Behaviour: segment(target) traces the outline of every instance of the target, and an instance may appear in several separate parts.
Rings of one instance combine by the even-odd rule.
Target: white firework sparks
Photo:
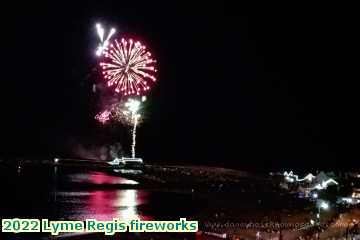
[[[136,134],[137,127],[142,121],[142,117],[139,111],[141,107],[141,102],[145,102],[146,98],[138,99],[129,98],[126,102],[122,101],[113,105],[108,109],[96,115],[94,118],[103,124],[105,124],[113,120],[121,123],[127,125],[132,126],[132,144],[131,146],[132,158],[135,158]]]
[[[129,99],[128,102],[126,102],[125,106],[128,108],[131,113],[131,117],[133,120],[132,139],[132,158],[135,158],[135,154],[136,138],[136,129],[138,121],[138,119],[140,116],[140,114],[138,114],[138,109],[139,111],[141,102],[137,100],[131,99]]]
[[[104,39],[105,30],[104,29],[99,22],[98,24],[97,22],[96,27],[97,33],[99,37],[100,41],[100,43],[96,50],[95,54],[98,56],[101,56],[103,53],[104,49],[108,46],[110,38],[114,35],[116,31],[115,28],[111,28],[111,29],[105,40]]]

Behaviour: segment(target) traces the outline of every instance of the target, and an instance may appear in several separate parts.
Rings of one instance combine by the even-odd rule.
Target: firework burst
[[[95,119],[102,123],[103,124],[108,123],[106,122],[110,121],[111,111],[107,110],[106,110],[102,112],[101,112],[95,116]]]
[[[156,61],[151,58],[151,53],[145,49],[147,48],[139,42],[134,42],[132,39],[128,40],[122,39],[120,42],[116,40],[111,43],[103,52],[104,57],[104,61],[100,63],[104,77],[108,86],[115,86],[115,91],[126,96],[137,95],[141,95],[150,89],[149,81],[155,82],[156,80],[153,74],[157,71],[154,66]]]
[[[119,122],[125,125],[132,126],[135,124],[135,121],[134,114],[136,114],[136,123],[138,125],[142,123],[142,118],[141,114],[137,113],[137,110],[136,113],[130,109],[129,105],[130,101],[129,100],[125,102],[123,101],[119,103],[115,104],[111,107],[111,118],[117,122]]]
[[[123,125],[132,126],[135,124],[134,120],[134,114],[136,114],[136,124],[139,125],[143,122],[143,118],[142,114],[138,113],[138,109],[140,108],[141,102],[147,101],[146,100],[145,96],[140,100],[142,101],[135,99],[125,99],[111,105],[107,108],[96,115],[95,118],[97,121],[103,124],[114,123],[120,123]]]
[[[111,120],[122,123],[122,124],[132,126],[132,158],[135,158],[136,135],[137,126],[141,123],[142,119],[141,114],[137,113],[140,109],[141,105],[141,101],[139,100],[130,98],[126,101],[121,101],[118,103],[114,104],[108,109],[96,115],[94,118],[103,124],[110,122]],[[144,97],[142,100],[143,101],[147,100]]]

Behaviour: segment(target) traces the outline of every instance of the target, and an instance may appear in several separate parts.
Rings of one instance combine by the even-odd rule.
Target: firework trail
[[[101,56],[103,53],[104,49],[108,46],[110,38],[115,34],[116,30],[113,28],[111,28],[111,29],[105,40],[104,39],[105,30],[104,29],[99,22],[98,24],[97,22],[96,27],[97,33],[99,37],[100,41],[100,43],[96,50],[95,54],[98,56]]]
[[[132,158],[135,158],[135,154],[136,138],[136,131],[138,116],[138,114],[137,114],[135,115],[134,116],[134,121],[132,133]]]
[[[125,104],[125,105],[129,110],[131,113],[131,117],[133,122],[132,139],[132,158],[135,158],[135,154],[136,138],[136,130],[138,119],[140,116],[140,114],[138,114],[138,109],[139,111],[141,102],[137,100],[131,99],[129,99]]]
[[[131,39],[128,41],[123,38],[120,42],[116,40],[111,43],[108,47],[105,47],[103,53],[104,57],[103,62],[100,62],[103,74],[108,86],[115,86],[115,91],[124,95],[141,95],[150,89],[149,80],[155,82],[156,80],[153,74],[157,71],[154,66],[156,61],[151,58],[151,54],[139,41],[135,42]]]

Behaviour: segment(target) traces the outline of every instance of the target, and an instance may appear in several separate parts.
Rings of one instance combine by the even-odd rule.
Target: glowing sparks
[[[140,101],[133,99],[129,99],[128,102],[125,103],[125,106],[130,110],[132,114],[136,114],[138,112],[140,105]]]
[[[135,115],[137,116],[136,121],[137,125],[142,122],[142,116],[138,112],[140,109],[140,102],[137,100],[132,99],[128,99],[126,102],[122,101],[116,104],[115,104],[111,107],[111,111],[112,115],[111,114],[112,119],[125,125],[132,126],[135,124],[134,114]]]
[[[132,158],[135,158],[136,135],[136,130],[139,123],[141,123],[141,116],[138,112],[140,109],[142,101],[135,99],[130,98],[126,102],[122,101],[116,104],[114,104],[108,109],[96,115],[95,119],[104,124],[111,121],[109,120],[114,120],[123,124],[127,125],[132,126]]]
[[[103,124],[109,123],[113,121],[118,122],[124,125],[131,126],[135,125],[134,124],[134,115],[138,116],[137,117],[136,122],[137,120],[137,125],[141,124],[143,119],[142,120],[142,116],[139,112],[141,105],[141,101],[139,100],[134,99],[130,98],[132,99],[123,100],[117,103],[113,104],[105,110],[97,114],[95,117],[96,120]]]
[[[151,88],[148,83],[150,79],[155,83],[156,79],[153,74],[157,71],[154,66],[156,61],[151,58],[151,53],[139,42],[134,42],[132,39],[128,40],[123,39],[119,42],[116,40],[103,50],[104,62],[99,63],[108,86],[115,86],[115,91],[124,95],[142,95],[140,94],[147,91]]]
[[[110,120],[111,111],[107,110],[104,111],[96,115],[95,118],[97,120],[103,124],[104,124]]]
[[[100,43],[96,50],[95,54],[98,56],[101,56],[103,53],[104,49],[108,46],[110,38],[114,35],[116,31],[115,28],[111,28],[111,29],[105,40],[104,41],[105,31],[104,29],[99,22],[98,24],[97,22],[96,26],[96,30],[100,40]]]
[[[96,24],[97,33],[99,37],[101,42],[103,42],[104,34],[104,30],[100,24],[98,24],[100,23]]]

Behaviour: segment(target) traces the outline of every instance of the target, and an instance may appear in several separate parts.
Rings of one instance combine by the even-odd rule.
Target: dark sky
[[[97,98],[91,92],[91,85],[102,81],[96,70],[96,59],[93,54],[98,39],[94,31],[94,23],[99,21],[117,28],[120,35],[141,39],[151,50],[158,61],[159,81],[150,93],[146,113],[148,117],[145,124],[139,129],[138,142],[138,153],[148,161],[203,164],[242,167],[253,166],[257,167],[320,166],[324,164],[358,166],[360,134],[358,110],[360,101],[359,93],[357,17],[350,6],[293,4],[241,5],[222,3],[171,1],[161,2],[119,1],[70,1],[23,3],[14,1],[14,6],[2,7],[1,62],[1,140],[0,157],[39,157],[70,156],[74,153],[67,147],[76,141],[80,144],[97,143],[116,140],[115,132],[100,126],[94,121],[93,116],[97,109]]]

